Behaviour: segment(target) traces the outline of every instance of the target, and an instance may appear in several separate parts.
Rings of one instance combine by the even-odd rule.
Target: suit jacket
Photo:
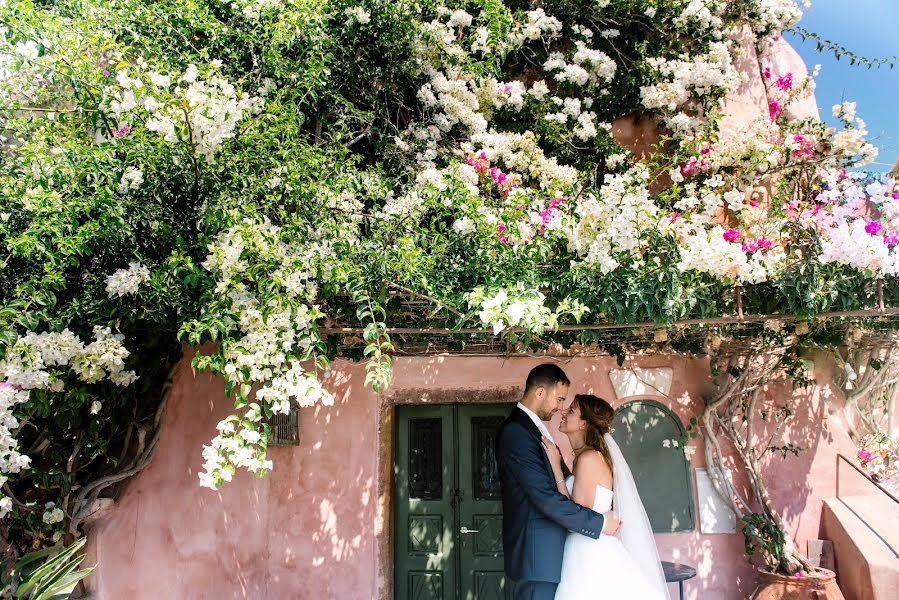
[[[503,509],[503,543],[506,576],[516,581],[538,581],[558,583],[560,579],[565,538],[570,530],[597,539],[604,527],[604,516],[577,504],[558,491],[550,462],[541,444],[542,433],[524,411],[516,407],[502,425],[498,433],[496,454],[501,486]]]

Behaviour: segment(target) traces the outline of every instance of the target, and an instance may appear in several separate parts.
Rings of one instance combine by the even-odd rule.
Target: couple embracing
[[[523,397],[501,428],[496,443],[503,504],[503,536],[506,576],[513,581],[513,600],[668,600],[668,593],[652,531],[629,468],[609,431],[615,411],[607,402],[593,395],[578,395],[565,407],[570,381],[562,369],[551,363],[535,367],[528,376]],[[559,431],[567,436],[574,451],[574,473],[570,473],[545,424],[559,410],[562,414]]]

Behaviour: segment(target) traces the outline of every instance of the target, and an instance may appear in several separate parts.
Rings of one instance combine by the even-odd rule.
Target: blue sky
[[[857,114],[868,124],[869,140],[881,149],[877,162],[892,165],[899,154],[899,67],[874,69],[850,65],[848,59],[836,60],[832,53],[817,52],[814,40],[803,42],[799,37],[787,33],[787,38],[800,53],[811,71],[816,64],[822,64],[822,69],[817,81],[816,95],[822,118],[832,123],[831,106],[845,99],[858,102]],[[899,56],[899,0],[812,0],[812,7],[804,10],[804,16],[799,25],[860,55],[871,57]],[[882,171],[889,170],[889,165],[869,165],[870,170]]]

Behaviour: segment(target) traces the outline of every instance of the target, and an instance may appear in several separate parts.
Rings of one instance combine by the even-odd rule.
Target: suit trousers
[[[513,600],[554,600],[558,583],[531,581],[516,581],[513,585],[513,592],[512,596]]]

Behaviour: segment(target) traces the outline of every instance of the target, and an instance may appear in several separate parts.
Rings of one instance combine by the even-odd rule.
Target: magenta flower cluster
[[[707,172],[712,166],[711,161],[706,158],[697,159],[696,157],[691,157],[685,165],[681,169],[682,174],[686,177],[689,177],[698,172]],[[707,155],[712,150],[707,147],[701,151],[703,155]]]
[[[565,200],[564,195],[556,198],[551,199],[546,208],[539,213],[542,221],[541,232],[549,223],[553,216],[554,212],[560,205],[564,204]]]
[[[789,90],[792,86],[792,73],[788,73],[776,79],[775,85],[779,90],[784,91]]]
[[[740,232],[736,229],[731,228],[727,230],[723,233],[723,237],[725,241],[733,243],[738,241],[740,237]]]
[[[882,227],[882,223],[875,221],[871,221],[866,224],[865,229],[866,233],[872,235],[876,235],[881,232]]]
[[[766,250],[773,247],[774,243],[766,237],[763,236],[755,240],[747,240],[743,242],[742,249],[744,252],[752,254],[759,250]]]

